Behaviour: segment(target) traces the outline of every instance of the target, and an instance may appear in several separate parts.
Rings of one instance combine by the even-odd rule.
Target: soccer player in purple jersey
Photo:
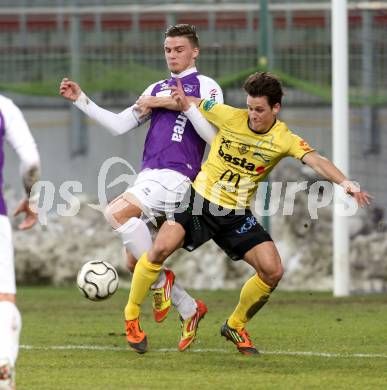
[[[21,317],[16,305],[16,290],[13,247],[12,242],[12,232],[2,191],[3,183],[3,175],[4,155],[3,146],[5,139],[15,151],[21,162],[20,170],[22,175],[26,196],[20,203],[14,212],[14,216],[25,212],[25,217],[18,227],[22,230],[31,228],[37,222],[37,216],[30,207],[32,187],[39,177],[39,155],[33,138],[21,112],[15,104],[9,99],[0,94],[0,389],[11,390],[15,389],[14,369],[19,347],[19,336],[21,328]]]
[[[199,73],[194,65],[199,53],[199,43],[195,27],[190,25],[183,24],[169,27],[165,33],[164,50],[166,62],[172,77],[153,84],[148,87],[134,105],[117,115],[98,106],[85,95],[78,84],[67,79],[63,79],[60,86],[60,94],[71,101],[87,115],[106,128],[115,136],[136,128],[150,119],[150,125],[145,142],[141,171],[134,185],[110,203],[105,212],[106,218],[121,238],[127,250],[129,267],[133,273],[138,258],[152,247],[151,226],[147,221],[147,216],[163,217],[167,214],[173,212],[199,171],[205,147],[205,141],[212,139],[208,134],[215,134],[215,129],[205,121],[193,125],[187,118],[185,114],[177,111],[177,104],[170,96],[171,92],[170,87],[176,84],[176,78],[180,79],[186,94],[194,97],[211,99],[221,103],[223,98],[221,89],[215,81]],[[179,313],[182,324],[182,335],[178,346],[181,351],[185,350],[194,340],[199,322],[207,312],[207,308],[203,302],[192,298],[175,280],[173,272],[164,268],[159,277],[152,285],[154,317],[157,322],[164,321],[172,303]],[[139,321],[133,322],[125,308],[126,329],[128,342],[140,353],[147,351],[146,341],[138,343],[138,339],[144,339]]]

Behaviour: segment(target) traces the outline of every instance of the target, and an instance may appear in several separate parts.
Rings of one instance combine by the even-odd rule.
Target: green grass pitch
[[[176,351],[180,330],[176,312],[172,310],[164,323],[156,325],[151,316],[149,298],[143,312],[142,325],[148,334],[149,352],[141,356],[127,348],[123,332],[123,311],[127,298],[127,291],[121,289],[109,300],[102,302],[91,302],[82,297],[75,288],[43,288],[25,287],[18,290],[18,304],[23,314],[23,328],[17,370],[17,390],[71,390],[185,389],[387,389],[387,295],[379,295],[334,299],[328,294],[275,292],[270,301],[250,323],[248,329],[255,344],[261,351],[261,356],[247,357],[239,354],[234,345],[219,336],[219,327],[237,303],[239,291],[194,291],[193,295],[206,301],[210,311],[200,325],[197,339],[190,349],[183,353]]]

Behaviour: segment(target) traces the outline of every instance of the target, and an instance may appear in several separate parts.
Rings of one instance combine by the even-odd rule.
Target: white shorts
[[[0,214],[0,293],[12,294],[16,294],[15,270],[14,263],[14,256],[12,238],[12,231],[10,223],[8,217]]]
[[[146,169],[140,172],[133,186],[129,187],[126,191],[134,195],[139,202],[143,205],[147,212],[151,212],[156,215],[164,215],[175,210],[183,199],[191,184],[190,179],[181,173],[168,169]]]

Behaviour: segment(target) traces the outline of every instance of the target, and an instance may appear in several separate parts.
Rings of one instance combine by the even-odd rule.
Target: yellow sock
[[[138,318],[140,314],[140,307],[143,302],[144,301],[151,286],[157,279],[159,275],[162,265],[150,263],[146,252],[140,258],[137,263],[134,271],[132,281],[128,302],[126,306],[124,311],[126,320],[132,320]]]
[[[258,277],[260,276],[254,274],[244,285],[241,290],[239,303],[230,317],[227,322],[231,328],[240,329],[244,328],[247,323],[262,307],[268,300],[273,289]]]

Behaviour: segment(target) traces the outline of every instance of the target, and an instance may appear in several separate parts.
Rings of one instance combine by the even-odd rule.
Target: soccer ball
[[[103,300],[114,294],[117,289],[119,284],[119,280],[117,272],[112,265],[105,261],[90,261],[85,263],[79,271],[77,277],[77,285],[81,293],[87,298],[93,301]]]

